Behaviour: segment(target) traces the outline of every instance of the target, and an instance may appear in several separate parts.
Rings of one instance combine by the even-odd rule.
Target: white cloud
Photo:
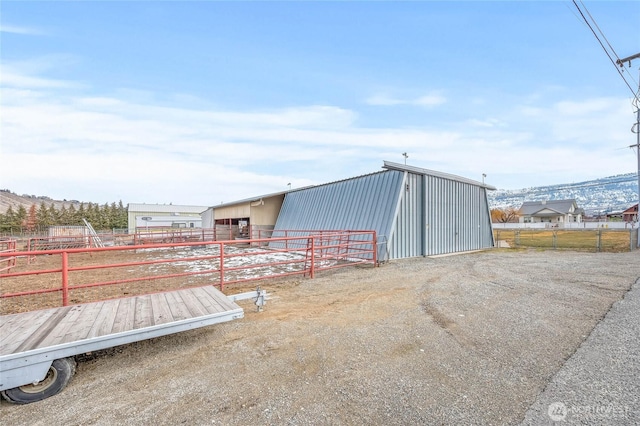
[[[413,104],[421,106],[435,106],[440,105],[446,103],[446,98],[440,95],[434,94],[423,96],[413,101]]]
[[[359,126],[357,111],[330,105],[311,105],[298,107],[232,111],[202,106],[205,102],[193,102],[199,107],[161,106],[143,100],[155,97],[151,92],[141,96],[134,90],[118,91],[110,95],[91,93],[83,96],[50,90],[50,84],[38,85],[16,72],[15,87],[3,87],[1,126],[3,164],[0,174],[3,187],[19,192],[96,202],[172,202],[176,204],[211,205],[285,189],[288,182],[298,187],[322,183],[379,170],[383,159],[402,162],[401,152],[409,152],[409,164],[442,171],[480,180],[483,172],[488,174],[487,182],[503,189],[573,181],[578,172],[581,179],[633,171],[633,159],[615,148],[627,146],[628,130],[632,117],[626,100],[610,98],[585,99],[581,102],[560,101],[549,105],[541,103],[511,108],[504,114],[483,110],[484,117],[469,117],[458,123],[426,128],[371,128]],[[379,98],[377,102],[390,104],[394,99]],[[437,97],[423,102],[438,103]]]
[[[0,76],[0,81],[3,86],[22,88],[65,88],[78,87],[78,84],[68,81],[42,78],[15,73],[10,69],[7,69],[7,67],[3,66],[3,70]]]
[[[376,94],[371,96],[365,100],[365,103],[376,106],[388,106],[405,105],[427,107],[431,107],[440,105],[446,103],[447,99],[443,96],[437,93],[432,93],[414,98],[409,98],[403,99],[390,96],[383,94]]]
[[[366,104],[377,106],[392,106],[406,103],[405,101],[387,96],[387,95],[378,94],[370,97],[365,100]]]
[[[45,32],[43,30],[31,27],[19,26],[12,25],[8,24],[2,24],[0,27],[0,32],[4,33],[8,33],[26,35],[45,35]]]
[[[28,89],[42,89],[49,88],[53,89],[62,88],[81,88],[85,86],[74,81],[63,80],[41,77],[40,74],[47,71],[52,68],[56,67],[65,66],[73,62],[73,58],[67,55],[50,55],[23,61],[3,61],[2,66],[2,73],[0,73],[0,83],[3,88]]]
[[[483,127],[487,128],[500,127],[505,127],[506,123],[502,120],[496,118],[492,118],[480,119],[475,118],[469,120],[468,123],[471,126]]]

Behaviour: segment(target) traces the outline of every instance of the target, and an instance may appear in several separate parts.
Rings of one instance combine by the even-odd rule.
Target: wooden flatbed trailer
[[[234,301],[252,298],[259,309],[266,303],[266,291],[260,290],[227,297],[212,286],[206,286],[56,308],[22,313],[0,316],[0,390],[4,398],[11,402],[22,404],[38,401],[56,394],[64,388],[75,371],[75,355],[81,354],[242,318],[245,312]]]

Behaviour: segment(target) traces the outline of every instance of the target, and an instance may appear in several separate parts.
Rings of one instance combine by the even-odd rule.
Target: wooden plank
[[[20,314],[16,314],[16,316],[6,323],[10,326],[4,328],[0,334],[0,355],[4,355],[12,353],[27,339],[34,333],[47,321],[55,314],[56,309],[49,309],[51,310],[28,312]]]
[[[104,301],[94,320],[93,321],[89,330],[84,337],[88,339],[104,335],[109,334],[113,325],[118,307],[121,302],[120,298],[111,300]]]
[[[203,287],[198,287],[200,288],[195,288],[191,289],[193,294],[197,297],[200,302],[205,308],[208,314],[223,312],[225,311],[217,301],[210,296],[210,294],[205,291]]]
[[[174,321],[171,311],[166,298],[166,293],[158,293],[150,295],[151,300],[153,316],[155,325],[162,324]]]
[[[49,334],[65,317],[72,307],[71,305],[66,307],[56,308],[53,313],[41,326],[25,339],[22,342],[12,353],[15,353],[32,349],[38,346]]]
[[[74,341],[85,339],[91,331],[91,330],[97,319],[99,314],[104,306],[107,302],[104,301],[100,302],[96,302],[88,304],[76,321],[72,328],[67,333],[64,338],[64,343]]]
[[[115,321],[111,331],[113,333],[117,333],[125,331],[133,330],[134,328],[135,306],[136,302],[135,297],[129,297],[121,300],[115,317]]]
[[[14,333],[16,328],[23,326],[33,320],[37,318],[37,314],[34,310],[34,312],[28,312],[17,314],[13,314],[4,316],[0,316],[0,346],[4,344],[9,337],[9,334]]]
[[[82,311],[86,309],[88,305],[73,305],[67,313],[41,342],[36,347],[41,347],[52,346],[64,343],[64,338],[69,330],[73,327],[77,320],[81,316]]]
[[[212,286],[206,286],[202,288],[203,290],[219,303],[223,310],[234,310],[240,308],[236,303],[229,300],[223,293],[216,289]]]
[[[191,317],[197,317],[209,314],[206,308],[201,302],[196,295],[194,294],[193,289],[186,289],[179,292],[180,296],[185,303],[191,313]]]
[[[220,292],[210,286],[206,286],[175,291],[106,301],[47,310],[30,312],[1,317],[7,320],[2,322],[2,328],[5,332],[0,335],[0,353],[14,353],[42,347],[87,339],[177,321],[238,309],[239,307]]]
[[[12,314],[0,316],[0,339],[8,332],[13,329],[15,325],[23,321],[22,317],[23,318],[25,314],[34,314],[35,311],[20,313],[16,314]]]
[[[186,304],[181,296],[182,292],[180,290],[175,292],[170,292],[166,293],[167,302],[172,313],[173,317],[177,321],[192,318],[192,316]]]
[[[135,309],[134,324],[134,329],[137,329],[152,326],[154,325],[152,308],[151,301],[149,297],[145,295],[141,296],[137,296],[136,299]]]

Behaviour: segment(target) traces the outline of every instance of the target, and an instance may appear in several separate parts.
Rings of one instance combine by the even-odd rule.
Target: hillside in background
[[[638,202],[638,187],[637,174],[629,173],[576,183],[534,187],[515,190],[500,190],[488,192],[489,203],[491,208],[500,208],[511,207],[518,208],[526,201],[558,200],[565,199],[575,199],[579,207],[584,208],[586,215],[591,215],[625,210]]]
[[[64,200],[54,200],[49,197],[45,196],[27,195],[29,194],[18,195],[7,189],[2,189],[0,192],[0,214],[5,214],[10,205],[15,213],[22,205],[27,211],[34,204],[38,207],[44,202],[48,208],[53,203],[55,208],[59,210],[64,205],[66,209],[73,205],[78,208],[81,202],[74,200],[70,201]]]

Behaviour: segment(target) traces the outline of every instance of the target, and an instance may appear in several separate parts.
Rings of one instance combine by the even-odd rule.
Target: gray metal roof
[[[257,201],[261,199],[287,194],[291,192],[298,191],[309,188],[312,186],[307,186],[309,187],[305,187],[282,191],[261,195],[243,199],[235,201],[212,206],[208,208],[214,209],[222,207],[226,207],[241,204]]]
[[[163,213],[161,212],[174,213],[197,213],[199,214],[208,208],[205,206],[190,206],[184,205],[162,204],[128,203],[128,212],[156,212]]]
[[[301,230],[374,230],[380,235],[389,235],[398,202],[399,189],[403,179],[403,173],[398,171],[384,171],[318,186],[308,188],[303,191],[295,191],[287,193],[274,229]]]
[[[455,175],[436,171],[403,164],[386,161],[384,161],[383,169],[406,171],[412,173],[437,177],[444,179],[460,182],[482,187],[491,190],[496,190],[496,188],[490,185],[481,182]]]
[[[573,213],[578,213],[582,210],[577,208],[575,199],[569,199],[565,200],[536,201],[524,202],[519,211],[521,215],[534,215],[543,210],[551,210],[556,212],[559,214],[566,214],[571,213],[570,210],[572,206],[577,209]]]

